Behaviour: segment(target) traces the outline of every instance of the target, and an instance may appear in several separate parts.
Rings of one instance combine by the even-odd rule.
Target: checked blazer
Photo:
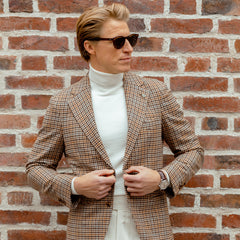
[[[82,175],[95,170],[106,169],[113,169],[98,132],[94,117],[91,99],[91,92],[89,79],[86,75],[82,80],[52,97],[43,122],[42,126],[26,167],[26,171],[30,185],[40,191],[50,195],[64,204],[69,208],[67,231],[67,240],[104,239],[111,217],[113,202],[113,189],[106,198],[99,200],[91,199],[81,196],[71,194],[71,182],[74,176]],[[171,184],[164,192],[159,190],[141,197],[131,197],[127,192],[126,195],[131,212],[141,239],[152,240],[173,240],[167,204],[167,197],[173,197],[201,167],[203,162],[203,151],[188,122],[183,118],[183,114],[175,99],[164,83],[154,79],[143,78],[131,73],[125,73],[123,79],[128,118],[128,134],[123,169],[127,169],[132,165],[144,166],[156,170],[165,169],[169,175]],[[163,163],[163,141],[168,144],[175,157],[173,161],[165,167]],[[56,170],[63,153],[70,166],[70,172],[61,173]]]

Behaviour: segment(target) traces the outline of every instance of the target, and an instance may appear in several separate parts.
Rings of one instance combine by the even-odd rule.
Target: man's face
[[[114,48],[112,41],[108,41],[102,40],[104,41],[95,41],[91,42],[93,50],[91,54],[90,62],[93,68],[99,71],[107,73],[119,73],[126,72],[130,70],[131,56],[133,49],[127,39],[124,45],[121,49]],[[101,30],[99,37],[104,38],[113,38],[118,36],[122,36],[126,37],[130,34],[128,26],[125,21],[120,21],[111,19],[105,22]]]

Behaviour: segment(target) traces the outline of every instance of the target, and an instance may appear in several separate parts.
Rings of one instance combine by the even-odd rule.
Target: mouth
[[[120,61],[125,62],[130,62],[131,61],[131,57],[124,57],[126,58],[121,58]]]

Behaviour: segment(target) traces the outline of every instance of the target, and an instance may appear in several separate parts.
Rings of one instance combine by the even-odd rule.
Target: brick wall
[[[176,240],[240,240],[240,105],[240,17],[240,0],[226,0],[117,0],[126,4],[131,11],[130,30],[141,35],[135,50],[132,67],[140,75],[153,77],[165,82],[172,90],[184,110],[186,117],[190,120],[206,151],[204,167],[187,185],[176,198],[169,201],[172,224]],[[66,235],[67,208],[32,189],[27,185],[24,166],[43,119],[50,97],[61,89],[79,80],[87,71],[87,64],[81,59],[76,45],[75,24],[80,13],[89,6],[113,2],[106,0],[0,0],[0,154],[0,240],[56,240],[64,240]],[[166,148],[166,162],[171,161],[172,157]],[[60,171],[67,167],[67,162],[62,161]]]

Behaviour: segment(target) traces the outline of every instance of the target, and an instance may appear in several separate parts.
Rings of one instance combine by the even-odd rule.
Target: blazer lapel
[[[112,168],[112,166],[109,158],[102,142],[100,136],[98,132],[93,110],[91,96],[91,91],[90,86],[89,79],[87,76],[80,80],[79,84],[78,86],[77,84],[75,89],[74,87],[71,93],[71,100],[69,101],[69,105],[71,109],[74,116],[78,122],[83,131],[95,148],[99,153],[107,164]]]
[[[127,73],[124,77],[124,88],[127,108],[128,120],[128,127],[127,142],[125,154],[124,159],[124,164],[126,164],[127,160],[129,157],[133,149],[143,122],[145,115],[149,93],[149,91],[142,87],[141,86],[143,83],[139,77]]]

